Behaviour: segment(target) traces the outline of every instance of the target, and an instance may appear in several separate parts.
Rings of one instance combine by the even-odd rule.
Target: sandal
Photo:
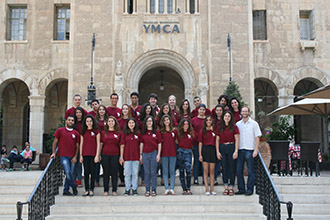
[[[152,192],[151,196],[154,197],[157,195],[156,191],[152,191]]]
[[[104,192],[104,196],[109,196],[109,193],[108,192]]]
[[[118,196],[117,192],[112,192],[112,196]]]
[[[91,197],[95,195],[94,194],[93,191],[90,191],[89,193],[89,197],[90,195]]]
[[[187,190],[187,195],[191,195],[194,194],[190,191],[192,190]]]
[[[227,189],[225,189],[223,193],[223,195],[229,195],[229,190]]]
[[[90,193],[91,192],[87,191],[81,196],[85,197],[90,195]]]
[[[187,191],[185,190],[183,190],[182,195],[188,195]]]
[[[230,189],[229,192],[229,196],[233,196],[235,194],[233,189]]]
[[[144,195],[146,196],[144,197],[149,197],[150,195],[150,191],[147,191]]]

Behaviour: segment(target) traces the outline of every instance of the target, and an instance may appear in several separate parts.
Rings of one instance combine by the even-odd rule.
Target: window
[[[314,10],[310,11],[300,11],[299,15],[300,25],[300,39],[303,40],[315,40],[316,36],[315,25],[315,19]]]
[[[128,14],[132,14],[134,10],[133,1],[134,0],[127,0],[127,2],[128,6],[127,4],[127,10]]]
[[[150,0],[150,13],[153,14],[155,13],[155,0]]]
[[[168,14],[172,14],[173,12],[173,0],[167,0],[167,12]]]
[[[195,0],[191,0],[189,1],[190,7],[190,13],[193,14],[195,13]]]
[[[162,14],[164,13],[164,0],[158,0],[159,2],[159,13]]]
[[[22,41],[26,40],[26,31],[27,11],[27,7],[25,6],[9,6],[9,10],[8,29],[8,33],[7,40],[13,40]]]
[[[266,14],[266,10],[257,10],[253,11],[253,39],[256,40],[267,40],[267,29]]]
[[[60,5],[56,6],[56,18],[55,23],[56,21],[55,28],[55,40],[69,40],[70,38],[70,5]]]

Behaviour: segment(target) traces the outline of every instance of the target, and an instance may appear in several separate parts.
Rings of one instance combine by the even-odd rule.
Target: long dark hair
[[[183,105],[185,102],[188,102],[188,107],[187,112],[188,110],[188,116],[190,120],[191,116],[191,112],[190,114],[191,111],[190,108],[190,104],[188,99],[183,99],[181,103],[179,108],[180,112],[180,120],[184,118],[184,114]]]
[[[220,119],[219,121],[217,114],[216,116],[216,112],[215,114],[214,125],[219,124],[220,124],[220,122],[222,121],[223,115],[225,111],[225,109],[223,105],[219,104],[215,106],[215,113],[217,108],[221,108],[222,110],[221,120]]]
[[[214,121],[211,115],[209,115],[205,117],[203,124],[202,132],[204,136],[207,132],[207,128],[206,130],[207,126],[207,122],[206,124],[208,118],[209,120],[209,117],[212,121],[211,127],[214,127]]]
[[[74,123],[73,128],[76,129],[78,123],[78,119],[77,118],[76,113],[78,110],[81,111],[82,115],[81,123],[83,122],[85,115],[84,109],[81,107],[76,107],[74,111]]]
[[[128,126],[129,121],[134,121],[135,125],[133,130],[133,134],[135,135],[138,134],[139,130],[139,128],[136,120],[134,119],[136,118],[131,117],[126,121],[125,126],[123,132],[126,135],[128,135],[132,133],[129,127]]]
[[[109,119],[113,119],[115,121],[114,130],[116,132],[120,132],[120,128],[119,124],[117,120],[114,116],[109,116],[106,122],[105,128],[104,133],[105,131],[105,135],[107,135],[107,133],[109,130],[109,128],[108,123]]]
[[[188,122],[189,126],[188,130],[187,131],[188,134],[191,135],[192,139],[194,137],[194,133],[192,128],[190,120],[189,120],[185,118],[181,119],[181,120],[178,126],[178,136],[179,138],[183,138],[184,136],[184,131],[183,127],[185,122]]]
[[[167,131],[166,132],[166,127],[164,123],[164,122],[167,117],[170,121],[169,128],[170,126],[170,131],[174,130],[173,129],[173,127],[172,118],[167,114],[165,114],[165,116],[164,114],[160,120],[159,125],[159,129],[162,134],[166,133]]]
[[[123,120],[123,114],[122,110],[124,106],[127,106],[128,108],[128,118],[132,117],[131,110],[130,106],[127,104],[123,104],[122,106],[121,113],[121,117]]]
[[[140,120],[142,123],[145,119],[147,115],[146,114],[146,109],[149,105],[151,109],[150,115],[153,116],[154,116],[154,111],[152,107],[149,103],[146,103],[142,105],[140,112]]]
[[[156,125],[155,121],[153,116],[149,115],[144,119],[141,133],[143,135],[147,133],[147,126],[146,124],[148,119],[151,118],[153,123],[152,128],[152,133],[156,134],[155,133],[157,132]]]
[[[84,135],[85,134],[87,129],[88,129],[88,126],[86,124],[87,119],[90,118],[91,118],[93,123],[92,129],[95,133],[97,131],[98,127],[96,121],[96,120],[92,115],[88,115],[83,119],[82,126],[81,135]]]
[[[229,105],[228,103],[229,110],[233,113],[234,113],[234,109],[232,108],[232,104],[231,104],[233,100],[236,100],[238,103],[238,109],[240,114],[241,112],[241,106],[240,102],[236,97],[232,97],[230,100]]]
[[[104,121],[107,121],[108,117],[108,112],[107,114],[106,106],[102,105],[100,105],[97,111],[96,118],[97,122],[98,120],[99,122],[100,118],[99,110],[101,107],[104,108],[105,112],[104,117]]]
[[[157,121],[158,119],[157,123],[159,123],[156,125],[160,126],[160,122],[162,118],[165,114],[163,111],[166,105],[167,107],[168,105],[169,111],[167,114],[171,119],[172,121],[173,117],[172,112],[170,105],[168,103],[164,103],[161,107],[159,112],[157,116]]]
[[[222,117],[222,121],[220,123],[219,132],[223,132],[224,130],[226,125],[225,124],[224,118],[225,114],[228,114],[226,113],[230,114],[231,118],[228,125],[228,129],[233,132],[234,132],[235,128],[235,122],[233,114],[231,111],[227,111],[223,113]]]

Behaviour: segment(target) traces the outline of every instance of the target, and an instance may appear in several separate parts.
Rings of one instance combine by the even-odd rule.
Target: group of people
[[[165,188],[164,195],[174,195],[175,173],[178,167],[183,195],[192,195],[191,188],[191,171],[193,167],[193,178],[194,184],[199,184],[198,177],[202,170],[206,195],[216,195],[214,188],[215,179],[221,168],[223,181],[225,188],[223,195],[230,195],[239,194],[252,195],[254,188],[254,175],[253,158],[257,156],[259,141],[261,134],[258,124],[249,117],[250,111],[249,107],[241,107],[238,99],[234,97],[230,99],[225,95],[221,95],[218,100],[218,104],[210,111],[198,96],[194,97],[195,108],[191,111],[189,100],[184,99],[177,108],[176,97],[173,95],[169,96],[168,102],[158,107],[158,96],[152,92],[148,98],[148,102],[141,106],[138,104],[139,94],[134,92],[130,95],[131,105],[124,104],[121,109],[117,107],[119,96],[115,93],[110,95],[111,106],[107,107],[100,105],[98,100],[92,100],[93,111],[89,112],[80,107],[81,95],[75,95],[73,99],[74,106],[66,111],[65,116],[66,122],[65,127],[60,128],[54,133],[53,152],[51,157],[55,157],[55,151],[58,144],[58,154],[66,176],[63,195],[77,195],[77,183],[74,174],[75,164],[81,162],[84,167],[84,179],[85,191],[82,196],[94,196],[95,182],[98,182],[99,168],[98,164],[102,163],[104,195],[109,195],[109,182],[110,176],[112,183],[112,195],[117,196],[118,173],[122,173],[125,184],[125,195],[137,195],[139,167],[141,171],[141,176],[145,183],[145,196],[157,196],[157,172],[161,162],[162,174]],[[244,181],[243,174],[245,161],[247,163],[249,175],[247,186]],[[234,193],[235,173],[237,173],[238,191]],[[73,190],[73,194],[69,191],[70,186]]]

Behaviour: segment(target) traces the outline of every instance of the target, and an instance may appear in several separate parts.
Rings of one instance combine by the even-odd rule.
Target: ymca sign
[[[167,34],[180,33],[179,24],[179,22],[142,22],[144,23],[143,26],[144,32],[148,34],[149,33],[163,33]]]

